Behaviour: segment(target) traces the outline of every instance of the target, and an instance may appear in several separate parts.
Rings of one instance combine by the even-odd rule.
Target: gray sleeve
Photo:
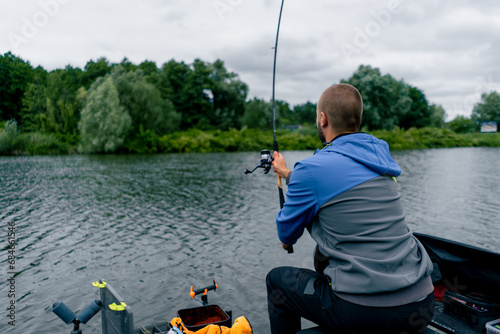
[[[286,185],[288,185],[289,184],[292,173],[292,171],[290,171],[287,176],[286,179]]]

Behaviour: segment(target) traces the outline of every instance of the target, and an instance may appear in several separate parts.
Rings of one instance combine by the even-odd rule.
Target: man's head
[[[361,95],[357,89],[351,85],[343,83],[331,86],[323,92],[318,102],[317,109],[317,121],[318,133],[322,142],[330,141],[334,138],[324,138],[331,137],[330,133],[337,135],[343,133],[358,132],[359,130],[362,116],[363,104]]]

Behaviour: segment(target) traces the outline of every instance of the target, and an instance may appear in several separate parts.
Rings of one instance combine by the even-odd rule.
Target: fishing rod
[[[273,152],[279,152],[279,146],[277,141],[276,128],[276,109],[275,94],[276,72],[277,55],[279,34],[280,27],[282,15],[284,0],[282,0],[279,17],[275,42],[274,51],[273,75],[272,94],[273,135]],[[257,168],[263,168],[266,175],[268,173],[272,165],[273,158],[269,150],[261,150],[261,163],[251,171],[245,168],[245,174],[253,173]],[[282,181],[280,176],[276,174],[277,178],[278,192],[279,193],[280,209],[282,209],[285,203],[285,199],[282,186]],[[292,245],[289,245],[287,249],[288,253],[293,253],[294,251]]]
[[[278,44],[279,32],[282,14],[284,2],[284,0],[282,0],[279,17],[276,38],[274,50],[274,54],[273,77],[272,102],[273,124],[273,149],[275,152],[279,152],[279,148],[277,140],[276,130],[276,126],[275,89],[276,68],[277,56]],[[284,208],[283,207],[285,201],[282,187],[281,178],[277,173],[277,181],[279,194],[280,204],[280,208]],[[293,252],[293,248],[291,251]]]

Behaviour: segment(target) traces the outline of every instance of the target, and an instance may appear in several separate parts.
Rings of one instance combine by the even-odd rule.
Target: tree
[[[399,122],[398,126],[404,129],[408,129],[412,127],[419,128],[425,127],[430,125],[431,121],[431,114],[429,105],[425,96],[422,91],[417,88],[407,85],[408,93],[409,98],[411,99],[411,103],[408,110],[401,114],[399,118]]]
[[[412,101],[409,95],[408,88],[403,81],[397,81],[388,74],[382,76],[378,68],[373,68],[369,66],[361,65],[349,80],[341,80],[341,82],[348,83],[358,88],[362,96],[364,104],[364,111],[361,125],[368,130],[380,129],[391,130],[394,126],[399,124],[399,118],[409,112]]]
[[[138,66],[132,63],[129,59],[125,57],[119,65],[121,65],[125,70],[127,72],[135,71],[138,67]]]
[[[127,73],[122,66],[119,65],[113,70],[112,75],[119,97],[121,106],[123,106],[132,119],[132,136],[139,133],[139,129],[150,130],[160,136],[173,131],[178,128],[180,120],[180,115],[176,112],[173,104],[170,100],[162,98],[159,90],[152,84],[147,82],[144,73],[139,69]]]
[[[256,128],[261,129],[272,128],[272,105],[266,101],[259,99],[255,98],[245,103],[245,110],[240,122],[241,122],[242,126],[245,126],[249,128]]]
[[[22,99],[33,77],[34,72],[32,66],[27,62],[15,56],[10,52],[0,55],[0,120],[8,120],[15,119],[18,125],[21,120]]]
[[[308,101],[307,103],[299,105],[294,106],[293,111],[293,118],[291,122],[291,124],[300,124],[302,125],[307,124],[311,124],[309,123],[315,124],[316,116],[316,111],[317,105],[312,103]]]
[[[65,137],[70,137],[75,136],[78,132],[78,123],[80,118],[81,106],[76,97],[78,90],[82,85],[82,81],[84,77],[84,73],[81,69],[72,67],[68,65],[65,69],[57,69],[49,73],[47,77],[47,86],[46,90],[47,100],[47,109],[46,114],[42,116],[43,120],[43,128],[45,132],[50,132],[61,135]]]
[[[88,61],[84,69],[85,70],[82,76],[81,84],[85,89],[89,89],[91,85],[97,78],[104,77],[105,75],[110,73],[113,67],[109,63],[109,62],[105,57],[101,57],[95,62],[92,60]]]
[[[24,131],[33,132],[40,131],[44,132],[45,118],[47,114],[47,105],[46,86],[42,84],[37,79],[34,83],[30,83],[22,99],[22,108],[21,115],[22,121],[21,123]]]
[[[469,118],[468,118],[464,116],[460,115],[455,117],[452,121],[448,122],[447,125],[450,129],[456,133],[471,133],[475,131],[476,127],[477,127],[475,122]]]
[[[157,66],[155,62],[151,61],[145,61],[141,63],[138,68],[143,72],[146,77],[146,78],[157,75],[160,71]]]
[[[238,79],[238,75],[227,71],[222,60],[218,60],[209,66],[210,72],[210,77],[209,77],[212,95],[213,111],[213,118],[211,124],[222,130],[226,130],[230,128],[239,128],[239,119],[244,115],[246,97],[248,93],[248,86]]]
[[[210,80],[211,70],[208,64],[196,58],[191,66],[185,81],[181,92],[180,101],[183,103],[182,108],[184,109],[181,113],[182,120],[181,124],[187,128],[196,127],[200,129],[211,129],[215,115],[211,97],[208,93],[212,87],[212,84]]]
[[[123,107],[119,103],[118,92],[109,74],[106,77],[97,79],[90,88],[86,105],[82,111],[80,121],[78,124],[81,136],[81,142],[78,150],[83,153],[88,153],[115,152],[124,142],[124,140],[131,126],[131,119]]]
[[[201,129],[227,129],[240,126],[239,121],[244,114],[246,97],[248,92],[248,86],[237,78],[237,74],[227,71],[222,61],[218,60],[211,64],[197,59],[190,65],[172,60],[164,64],[160,73],[156,74],[152,73],[148,78],[149,81],[154,82],[161,92],[162,97],[172,101],[176,109],[181,115],[181,129],[188,129],[194,127]]]
[[[428,124],[432,127],[438,128],[442,128],[445,124],[445,120],[446,114],[445,110],[439,105],[432,105],[429,107],[430,115],[430,124]]]
[[[176,111],[180,113],[181,117],[180,129],[185,129],[209,123],[207,119],[211,117],[210,112],[212,109],[210,98],[206,93],[210,86],[208,82],[210,71],[203,62],[196,60],[193,66],[189,66],[183,62],[178,63],[174,59],[163,65],[162,70],[157,79],[157,85],[163,98],[172,101]]]
[[[473,108],[472,115],[472,120],[478,123],[484,121],[497,121],[500,125],[500,94],[495,91],[491,92],[482,94],[481,98],[481,102],[477,103]]]

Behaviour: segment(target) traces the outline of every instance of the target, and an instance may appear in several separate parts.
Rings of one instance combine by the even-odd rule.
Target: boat
[[[433,319],[430,325],[421,329],[423,334],[476,334],[481,333],[500,334],[500,254],[484,249],[434,236],[414,232],[415,237],[421,242],[429,254],[434,266],[432,277],[435,290],[435,306]],[[102,334],[146,334],[181,333],[176,326],[171,324],[171,319],[158,323],[135,327],[132,307],[126,304],[123,299],[106,280],[99,280],[93,284],[100,289],[100,301],[94,301],[77,316],[61,302],[54,304],[52,310],[68,325],[73,325],[72,334],[82,333],[79,325],[88,321],[101,310]],[[208,303],[207,291],[218,289],[215,280],[213,284],[195,291],[191,288],[191,297],[202,293],[203,306],[176,311],[178,316],[183,323],[179,326],[194,331],[211,324],[232,327],[232,312],[224,310],[219,306]],[[329,332],[317,327],[300,330],[299,334],[325,334]]]

